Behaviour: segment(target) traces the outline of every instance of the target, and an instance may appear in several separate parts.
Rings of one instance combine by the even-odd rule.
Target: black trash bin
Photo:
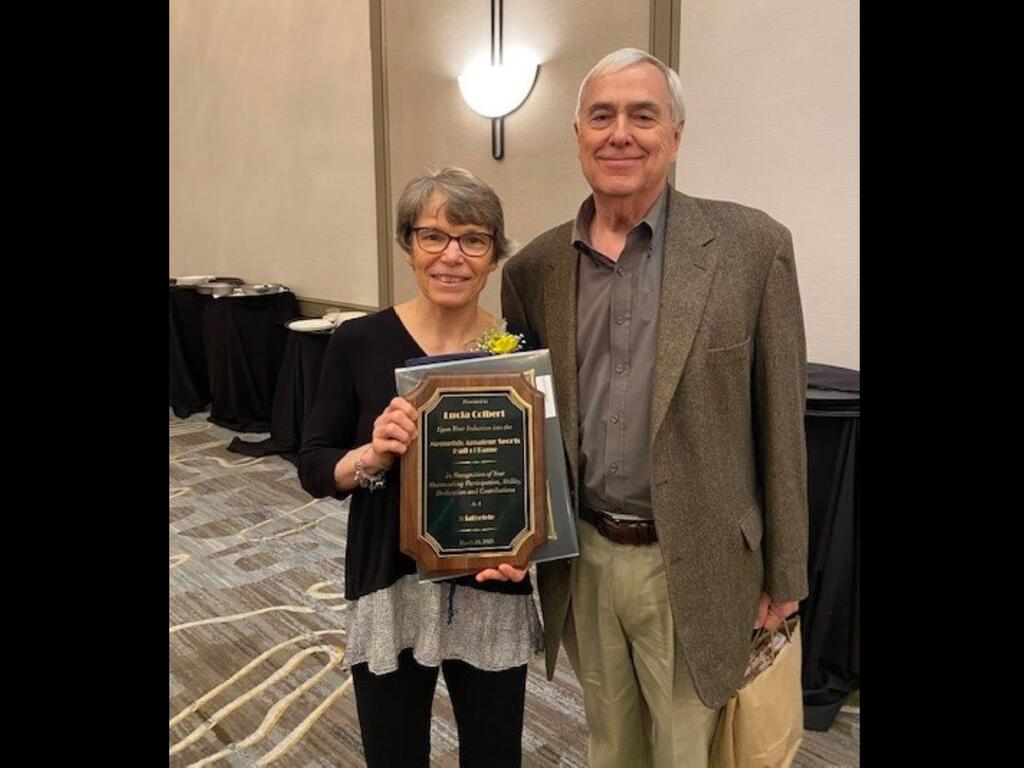
[[[851,693],[859,689],[859,564],[860,535],[858,457],[860,422],[859,371],[809,362],[807,402],[805,420],[808,467],[809,538],[809,595],[800,605],[802,644],[802,677],[805,729],[827,731]]]

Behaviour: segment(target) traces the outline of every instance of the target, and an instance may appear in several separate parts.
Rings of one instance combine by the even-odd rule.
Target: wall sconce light
[[[466,103],[476,112],[491,119],[492,147],[492,157],[498,161],[504,156],[504,116],[512,112],[522,104],[532,89],[539,67],[535,57],[523,51],[511,52],[506,62],[503,55],[503,0],[491,0],[491,51],[490,64],[484,56],[476,60],[458,77],[459,88]]]

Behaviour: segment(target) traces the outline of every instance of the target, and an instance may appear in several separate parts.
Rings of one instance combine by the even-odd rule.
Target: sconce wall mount
[[[491,0],[491,54],[489,64],[484,56],[473,62],[458,78],[459,88],[464,100],[474,111],[492,120],[492,157],[498,161],[504,157],[504,116],[516,110],[525,100],[534,85],[539,68],[537,58],[524,51],[515,51],[505,60],[503,53],[503,0]]]

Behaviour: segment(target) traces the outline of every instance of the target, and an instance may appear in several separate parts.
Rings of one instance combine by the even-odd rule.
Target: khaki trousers
[[[588,768],[705,768],[720,710],[706,708],[696,694],[685,658],[675,635],[660,545],[634,546],[616,544],[601,536],[590,523],[578,520],[580,553],[571,566],[571,606],[563,641],[571,663],[581,683],[589,732]]]

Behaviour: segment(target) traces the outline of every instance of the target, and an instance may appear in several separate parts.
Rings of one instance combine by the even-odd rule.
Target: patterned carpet
[[[302,768],[364,765],[353,693],[344,660],[346,605],[341,593],[348,502],[312,499],[299,487],[294,466],[278,457],[252,458],[228,452],[225,446],[238,434],[209,423],[204,412],[182,421],[170,414],[170,531],[169,732],[170,766],[274,766]],[[580,688],[563,653],[554,682],[545,681],[541,656],[532,661],[528,678],[523,742],[524,768],[586,765],[586,731]],[[831,766],[846,768],[859,765],[859,710],[854,714],[844,712],[828,734],[807,733],[795,765],[804,768]],[[458,754],[454,721],[443,678],[439,677],[432,730],[432,766],[458,768]],[[249,441],[266,435],[245,435]]]

